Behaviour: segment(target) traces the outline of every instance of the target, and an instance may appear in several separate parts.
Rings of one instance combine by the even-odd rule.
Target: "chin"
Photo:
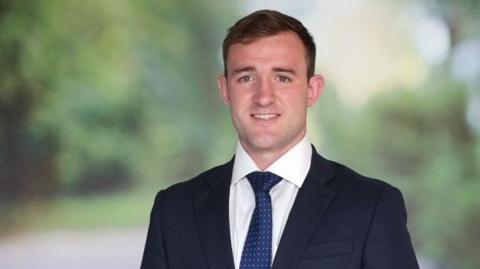
[[[266,137],[264,138],[258,138],[251,141],[250,145],[252,145],[254,149],[258,150],[259,151],[270,151],[274,150],[279,147],[279,141],[271,137]]]

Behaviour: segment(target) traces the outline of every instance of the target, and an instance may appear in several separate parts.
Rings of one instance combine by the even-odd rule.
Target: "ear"
[[[227,87],[227,78],[223,74],[218,76],[217,81],[218,88],[223,101],[226,105],[229,105],[230,101],[229,102],[229,97]]]
[[[310,78],[309,83],[307,97],[307,103],[308,107],[312,106],[316,103],[320,96],[323,92],[325,83],[324,78],[320,75],[315,75]]]

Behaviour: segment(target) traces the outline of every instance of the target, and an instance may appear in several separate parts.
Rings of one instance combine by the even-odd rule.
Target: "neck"
[[[284,152],[277,152],[251,153],[247,148],[246,150],[247,152],[255,163],[259,169],[264,170],[267,168],[282,156],[289,150],[287,150]]]
[[[246,144],[241,141],[240,142],[245,150],[252,159],[258,168],[262,170],[262,171],[266,169],[285,154],[302,140],[304,136],[286,146],[275,149],[257,149]]]

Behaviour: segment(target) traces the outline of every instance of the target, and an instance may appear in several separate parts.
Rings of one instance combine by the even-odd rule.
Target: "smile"
[[[280,116],[280,114],[251,114],[254,118],[264,120],[270,120],[274,118],[276,118]]]

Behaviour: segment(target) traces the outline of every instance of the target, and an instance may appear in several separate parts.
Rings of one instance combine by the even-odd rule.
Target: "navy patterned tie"
[[[247,177],[255,193],[255,206],[242,254],[240,264],[240,269],[270,269],[271,267],[272,250],[271,246],[272,242],[272,213],[271,198],[269,192],[273,186],[277,184],[282,178],[270,172],[254,172],[247,175]]]

